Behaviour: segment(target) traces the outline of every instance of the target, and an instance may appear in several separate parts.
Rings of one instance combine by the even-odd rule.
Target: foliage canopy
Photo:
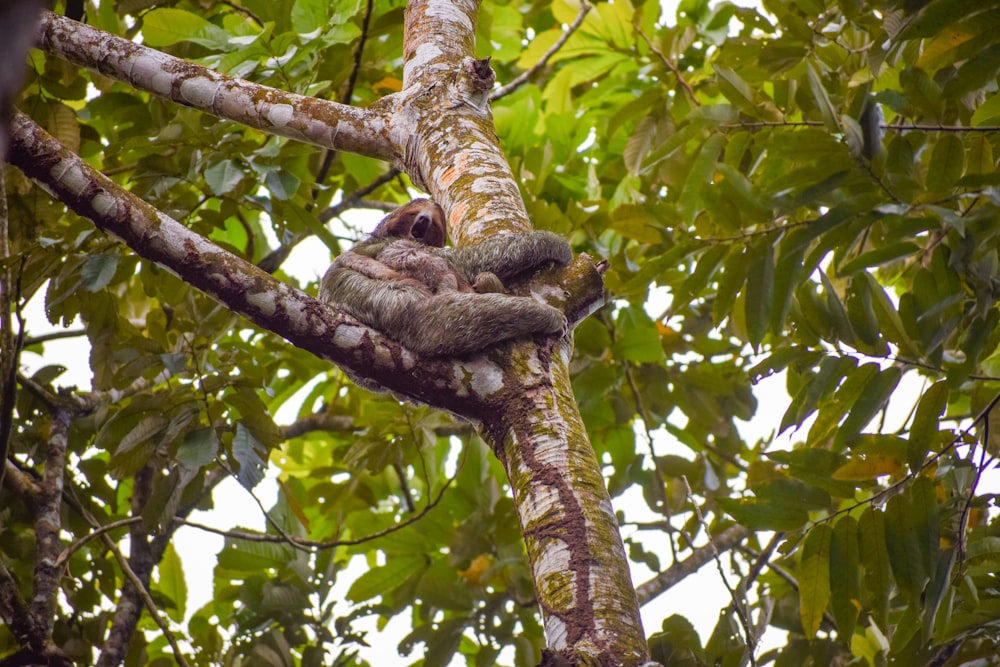
[[[736,600],[704,641],[681,616],[649,628],[654,656],[671,665],[744,664],[761,626],[788,631],[776,664],[965,664],[1000,651],[996,497],[977,488],[1000,450],[994,410],[1000,376],[1000,170],[1000,0],[764,0],[761,8],[688,0],[666,15],[657,1],[596,4],[544,68],[493,104],[497,130],[535,226],[567,235],[578,250],[607,258],[614,304],[576,329],[573,369],[577,400],[614,497],[638,489],[646,507],[620,513],[630,558],[660,573],[703,557],[710,538],[718,542]],[[134,255],[8,167],[10,259],[4,261],[16,308],[41,295],[51,324],[81,325],[91,351],[92,409],[71,420],[63,529],[70,543],[130,517],[157,537],[153,598],[193,664],[356,664],[360,617],[407,617],[414,627],[399,650],[420,649],[426,664],[444,664],[457,652],[476,665],[492,665],[503,647],[517,665],[535,664],[544,645],[515,511],[499,466],[481,442],[441,413],[366,393],[307,353],[248,325],[174,276]],[[183,224],[255,263],[302,236],[315,235],[337,253],[341,242],[318,221],[335,201],[403,203],[412,191],[381,162],[261,134],[132,89],[35,50],[19,107],[87,161]],[[301,93],[365,105],[401,87],[403,3],[311,0],[168,1],[87,2],[89,24],[235,76]],[[214,567],[214,598],[191,610],[182,570],[197,565],[170,545],[173,516],[212,506],[210,490],[230,472],[252,489],[269,463],[281,472],[266,542],[230,533]],[[55,642],[74,661],[93,662],[126,581],[107,543],[92,538],[67,551]],[[576,2],[512,0],[482,6],[477,42],[504,84],[535,65],[579,17]],[[61,368],[48,364],[20,382],[9,452],[13,467],[30,476],[45,460]],[[15,581],[32,582],[35,529],[30,503],[8,473],[0,519],[0,559]],[[782,372],[790,402],[767,438],[747,440],[741,424],[773,403],[752,385]],[[125,663],[171,662],[174,655],[161,629],[144,616]],[[332,592],[355,555],[371,568],[349,584],[346,604]],[[42,354],[54,343],[30,335],[41,323],[26,321],[26,351]],[[302,403],[295,423],[277,424],[273,416],[293,399]],[[639,587],[640,601],[662,594],[669,585],[655,578]],[[306,278],[279,267],[276,276],[308,291]],[[10,626],[0,629],[3,654],[19,647]],[[650,315],[650,296],[667,291],[670,305]],[[315,552],[296,548],[288,537],[327,543]],[[135,524],[108,532],[119,541]],[[132,493],[139,478],[149,497]]]

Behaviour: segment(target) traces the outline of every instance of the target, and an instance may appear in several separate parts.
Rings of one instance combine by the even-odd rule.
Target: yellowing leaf
[[[457,574],[471,584],[478,585],[482,585],[486,583],[489,572],[495,560],[491,554],[481,554],[474,558],[467,569],[463,570],[457,570]]]
[[[402,81],[395,77],[386,76],[381,79],[372,85],[372,91],[378,94],[388,94],[401,91],[402,89]]]
[[[75,153],[79,151],[80,143],[80,128],[76,113],[72,108],[60,103],[53,103],[50,109],[48,128],[49,133],[56,137],[64,147]]]
[[[902,462],[894,457],[883,455],[874,455],[852,459],[832,473],[834,479],[844,481],[874,481],[879,475],[899,475],[905,473],[905,467]]]
[[[818,630],[831,597],[830,580],[830,565],[829,561],[832,529],[826,524],[819,524],[810,531],[805,540],[799,572],[800,598],[800,616],[805,636],[810,640],[814,638]]]

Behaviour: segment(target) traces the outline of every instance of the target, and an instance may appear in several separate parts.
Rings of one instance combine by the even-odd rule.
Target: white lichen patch
[[[261,292],[246,294],[247,302],[259,312],[268,317],[273,316],[277,309],[277,305],[275,295],[270,291]]]
[[[471,185],[471,190],[477,194],[491,194],[499,192],[504,192],[507,184],[506,179],[499,178],[495,176],[481,176],[473,181]]]
[[[413,57],[404,65],[404,81],[409,82],[414,70],[418,70],[423,68],[443,55],[443,51],[438,46],[432,42],[425,42],[416,48],[417,49]]]
[[[376,345],[374,351],[373,360],[376,368],[386,368],[391,369],[395,367],[395,362],[392,351],[387,345]]]
[[[540,580],[546,576],[555,573],[562,573],[570,570],[570,564],[571,552],[567,544],[562,540],[551,538],[545,541],[544,548],[534,566],[536,580]]]
[[[294,110],[292,106],[288,104],[273,104],[267,111],[267,119],[274,127],[285,127],[292,119],[294,115]]]
[[[554,509],[561,509],[562,504],[559,496],[558,491],[555,487],[545,484],[534,484],[527,490],[527,494],[530,499],[526,501],[529,508],[524,510],[524,520],[529,523],[539,520],[541,516],[547,514]]]
[[[62,185],[74,195],[79,195],[83,193],[86,188],[91,182],[87,177],[79,165],[68,159],[62,159],[51,168],[50,173],[54,180]]]
[[[568,366],[572,357],[573,346],[570,344],[560,344],[557,349],[557,352],[563,365]],[[569,341],[573,340],[571,334],[569,337]],[[563,342],[568,342],[564,340]]]
[[[614,509],[610,500],[610,498],[605,497],[600,501],[599,505],[599,509],[611,518],[617,526],[617,518],[615,515]]]
[[[287,292],[280,297],[281,304],[289,321],[292,323],[297,331],[305,331],[314,326],[322,328],[323,324],[319,322],[314,323],[307,320],[307,313],[305,304],[291,294]]]
[[[119,200],[108,192],[101,190],[91,199],[91,205],[98,214],[103,217],[114,218],[118,216],[119,212]]]
[[[549,649],[559,650],[565,648],[567,644],[567,632],[565,623],[559,617],[552,615],[548,615],[545,619],[545,635]]]
[[[367,329],[362,327],[349,324],[344,324],[337,327],[334,333],[333,342],[336,347],[343,349],[351,349],[360,345],[364,339]]]
[[[531,375],[540,376],[545,374],[545,370],[538,355],[533,353],[527,356],[524,360],[527,366],[528,371]]]
[[[454,23],[459,24],[464,31],[472,31],[474,28],[469,14],[461,9],[451,0],[433,0],[427,4],[426,15],[433,17],[445,22]]]
[[[172,85],[172,76],[163,70],[163,64],[155,58],[147,55],[140,55],[132,61],[128,73],[130,81],[142,87],[147,87],[151,92],[163,96],[169,96]]]
[[[472,361],[456,363],[453,368],[453,376],[457,384],[462,384],[467,378],[471,390],[480,396],[489,396],[503,388],[503,373],[500,367],[484,359],[477,359]]]
[[[213,108],[214,100],[222,85],[221,83],[206,77],[195,77],[182,82],[179,90],[181,98],[197,108]]]
[[[558,299],[565,296],[565,290],[561,287],[557,285],[548,285],[544,284],[542,285],[534,286],[531,291],[531,295],[537,300],[544,302],[550,299]]]

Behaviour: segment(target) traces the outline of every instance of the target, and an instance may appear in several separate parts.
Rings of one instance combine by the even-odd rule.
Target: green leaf
[[[919,476],[914,480],[911,490],[912,496],[913,524],[915,528],[915,535],[918,541],[923,567],[927,573],[932,573],[937,563],[940,550],[940,515],[935,484],[931,479],[925,476]]]
[[[642,308],[634,307],[621,309],[617,319],[618,334],[613,347],[615,358],[642,363],[662,363],[665,358],[659,332],[655,324],[649,317]]]
[[[964,170],[964,147],[960,138],[952,133],[943,133],[935,145],[928,168],[926,182],[929,189],[934,192],[944,192],[950,189],[961,176]]]
[[[860,583],[861,560],[858,537],[858,522],[852,515],[844,515],[837,520],[833,527],[830,548],[830,567],[831,607],[838,629],[838,636],[841,641],[846,641],[853,635],[859,613],[862,607]]]
[[[828,131],[832,133],[840,133],[839,117],[840,115],[832,103],[819,74],[812,62],[806,62],[809,85],[816,105],[820,112]]]
[[[309,36],[316,36],[328,24],[330,19],[329,14],[332,3],[327,0],[295,0],[291,10],[291,21],[293,30],[300,35]]]
[[[890,366],[877,374],[871,381],[866,383],[852,406],[849,414],[842,424],[835,439],[834,447],[839,450],[854,443],[862,429],[881,411],[902,377],[902,371],[896,366]]]
[[[846,308],[851,328],[860,341],[872,348],[876,345],[879,339],[879,333],[877,317],[871,303],[870,291],[863,284],[860,288],[853,279],[848,288],[846,303]]]
[[[918,603],[925,586],[929,579],[921,549],[921,540],[919,536],[914,515],[911,496],[905,492],[891,497],[886,505],[885,516],[885,541],[893,574],[900,589],[912,603]]]
[[[88,292],[96,292],[105,288],[110,282],[114,276],[118,266],[120,255],[111,253],[100,253],[88,257],[81,268],[82,285]]]
[[[808,520],[808,514],[804,508],[784,503],[765,502],[755,498],[738,499],[728,498],[719,498],[718,502],[722,509],[731,515],[740,523],[753,530],[776,530],[783,531],[800,529]]]
[[[854,344],[854,334],[846,308],[839,296],[836,288],[824,272],[820,271],[819,273],[824,290],[827,308],[830,315],[830,322],[839,339],[849,344]]]
[[[716,165],[726,141],[725,135],[719,134],[714,134],[705,141],[691,165],[678,201],[678,206],[682,213],[686,222],[693,222],[698,213],[702,209],[700,189],[711,181]]]
[[[931,638],[934,634],[935,625],[938,620],[938,615],[942,608],[942,604],[950,590],[952,586],[952,574],[957,552],[953,547],[945,550],[937,561],[934,575],[928,585],[925,601],[923,632],[925,640]],[[950,609],[945,613],[950,615]]]
[[[240,422],[237,426],[232,445],[233,456],[240,466],[237,478],[240,484],[248,490],[252,489],[263,479],[266,466],[264,456],[267,450],[251,431]]]
[[[822,523],[813,527],[807,535],[802,550],[799,577],[800,616],[805,637],[811,641],[816,635],[831,597],[830,578],[830,552],[832,532],[828,524]]]
[[[995,82],[1000,66],[1000,44],[994,43],[980,50],[974,55],[961,65],[956,76],[950,79],[945,86],[943,91],[946,96],[952,98],[960,98],[968,94],[977,92],[984,88],[990,89],[990,81]]]
[[[753,91],[747,83],[733,71],[718,64],[713,64],[720,92],[731,102],[745,114],[756,119],[759,115],[756,108]]]
[[[886,245],[862,254],[838,268],[838,273],[843,276],[851,275],[866,268],[882,265],[916,253],[921,250],[920,246],[910,241],[903,241]]]
[[[995,163],[993,152],[992,144],[986,136],[980,134],[970,139],[971,143],[969,148],[966,172],[966,176],[987,175],[992,175],[995,170]]]
[[[777,478],[762,483],[753,485],[752,490],[757,497],[763,501],[798,507],[807,510],[815,510],[828,508],[831,503],[830,495],[826,492],[795,479]]]
[[[912,359],[917,359],[921,357],[915,345],[906,332],[899,315],[883,288],[870,273],[865,272],[861,274],[872,296],[872,304],[879,322],[882,333],[888,340],[898,346],[901,354],[905,357]]]
[[[156,47],[169,45],[184,41],[190,41],[211,48],[229,47],[230,35],[223,30],[195,14],[181,9],[165,8],[157,8],[143,15],[142,31],[143,39],[146,45]]]
[[[804,420],[814,412],[820,400],[832,394],[836,390],[844,376],[857,367],[857,362],[851,357],[825,357],[820,364],[819,370],[808,379],[797,391],[783,417],[779,429],[779,433],[783,433],[788,427],[801,425]]]
[[[274,215],[276,219],[299,225],[316,235],[332,253],[337,254],[341,252],[340,243],[335,235],[320,221],[315,212],[309,211],[294,201],[282,201],[277,199],[272,202],[274,206]]]
[[[234,190],[243,179],[245,175],[242,169],[236,161],[227,159],[219,161],[205,170],[205,180],[214,195],[219,196],[229,193]]]
[[[775,273],[773,247],[766,239],[753,250],[747,273],[746,297],[745,302],[745,314],[747,326],[748,342],[756,350],[759,346],[767,329],[773,300],[774,277]]]
[[[837,426],[857,401],[859,395],[866,385],[875,378],[879,371],[878,365],[874,363],[867,363],[845,374],[845,379],[832,398],[824,402],[809,432],[808,441],[812,446],[829,446],[828,440],[833,436]]]
[[[973,126],[977,127],[1000,124],[1000,94],[994,93],[983,102],[975,111],[972,116],[971,122]]]
[[[864,590],[866,606],[870,608],[877,624],[882,627],[888,627],[888,613],[889,597],[892,586],[890,574],[889,552],[886,544],[885,529],[885,515],[882,511],[868,506],[862,513],[858,523],[859,541],[862,564],[864,568]]]
[[[283,200],[291,199],[296,193],[301,183],[301,179],[291,172],[283,170],[274,170],[268,172],[265,177],[265,183],[268,189],[275,198]]]
[[[200,428],[187,433],[182,444],[179,448],[176,457],[178,462],[190,468],[199,468],[209,464],[214,460],[218,450],[218,439],[213,428]]]
[[[394,554],[385,565],[373,568],[356,579],[348,590],[347,597],[352,601],[357,603],[390,593],[415,575],[427,568],[427,558],[420,556],[411,556]]]
[[[166,549],[157,566],[157,576],[156,592],[161,596],[165,596],[173,604],[160,604],[159,608],[166,608],[167,612],[175,622],[180,623],[184,621],[186,615],[187,589],[184,571],[181,561],[172,543]]]
[[[946,409],[950,392],[947,380],[942,380],[932,385],[923,395],[917,406],[913,422],[910,430],[908,448],[908,461],[911,471],[916,472],[921,468],[926,458],[927,453],[935,447],[939,440],[938,436],[940,432],[939,419]]]
[[[791,308],[795,288],[799,285],[804,272],[803,260],[806,249],[806,244],[789,244],[787,236],[780,246],[780,253],[776,264],[773,291],[773,297],[770,315],[770,327],[773,334],[781,336],[784,330],[786,318]]]
[[[922,69],[914,67],[907,67],[899,74],[899,81],[910,102],[916,107],[923,116],[933,119],[939,119],[944,111],[944,106],[942,92],[940,86],[931,79]]]

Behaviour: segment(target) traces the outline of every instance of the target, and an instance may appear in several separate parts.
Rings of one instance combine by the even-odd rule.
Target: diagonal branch
[[[738,545],[750,534],[749,530],[741,526],[736,525],[728,528],[715,537],[710,538],[710,543],[694,549],[690,556],[681,561],[677,561],[665,570],[660,572],[651,579],[639,585],[636,590],[640,604],[645,604],[666,591],[714,559],[716,553],[723,552],[734,548]]]
[[[250,263],[222,249],[114,183],[64,147],[25,115],[18,112],[12,119],[11,163],[39,183],[76,213],[92,220],[98,228],[122,240],[140,256],[164,266],[184,281],[260,327],[288,339],[292,344],[414,400],[478,420],[491,411],[494,397],[487,392],[469,393],[462,380],[489,371],[489,363],[479,357],[464,359],[418,357],[382,333],[359,323],[356,319],[276,279]],[[564,271],[564,288],[573,295],[571,321],[577,310],[583,313],[600,300],[602,293],[589,284],[595,271],[590,260],[581,254],[576,263]],[[441,384],[420,381],[427,376],[447,379]]]
[[[266,132],[333,149],[347,151],[387,161],[395,161],[396,155],[383,135],[373,129],[387,124],[378,112],[288,92],[222,74],[50,12],[44,12],[39,31],[39,46],[59,58],[174,102]]]
[[[558,39],[535,64],[507,84],[493,92],[490,97],[490,101],[495,101],[513,92],[528,81],[547,65],[548,61],[559,51],[582,24],[586,16],[593,6],[584,0],[581,5],[577,16]]]

